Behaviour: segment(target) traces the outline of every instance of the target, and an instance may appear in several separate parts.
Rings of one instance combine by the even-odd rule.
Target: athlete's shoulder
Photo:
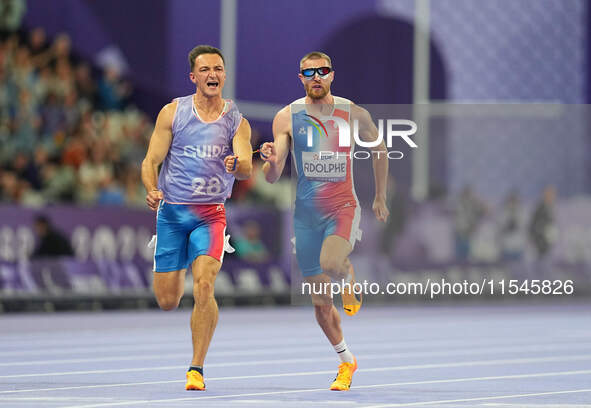
[[[354,102],[346,98],[338,96],[333,95],[335,105],[355,105]]]
[[[181,96],[177,96],[177,97],[172,99],[172,101],[166,105],[164,106],[173,105],[175,108],[179,105],[183,105],[189,103],[189,104],[193,103],[193,94],[189,95]]]
[[[352,119],[357,119],[363,121],[371,120],[371,116],[368,110],[363,107],[353,103],[351,103],[351,108],[350,110]]]
[[[291,134],[291,120],[290,105],[286,105],[280,110],[276,114],[273,120],[272,127],[275,138],[279,134]]]
[[[231,99],[224,99],[225,105],[224,109],[225,109],[226,112],[232,112],[230,111],[240,112],[239,109],[238,105]]]
[[[173,120],[177,109],[178,103],[177,99],[173,99],[172,101],[163,106],[158,115],[158,121],[165,125],[172,125]]]
[[[283,121],[290,120],[291,110],[291,104],[285,106],[277,112],[274,118],[274,122],[277,121]]]

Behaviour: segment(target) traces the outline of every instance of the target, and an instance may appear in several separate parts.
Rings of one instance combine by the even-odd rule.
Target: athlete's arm
[[[177,102],[175,101],[164,106],[158,115],[153,133],[151,137],[147,153],[141,167],[141,175],[144,186],[147,192],[146,200],[147,204],[152,210],[156,210],[161,199],[163,199],[163,193],[157,189],[158,167],[166,156],[170,147],[172,139],[172,124],[176,108]]]
[[[247,179],[250,177],[252,170],[252,157],[251,134],[251,128],[248,121],[244,118],[243,118],[233,138],[233,147],[234,155],[228,156],[225,157],[224,162],[227,171],[233,174],[236,179],[241,180]]]
[[[291,117],[291,112],[289,104],[278,112],[274,118],[272,128],[273,130],[274,142],[268,142],[263,144],[261,148],[261,158],[266,162],[263,166],[263,170],[266,180],[270,183],[275,183],[280,177],[283,171],[290,147]]]
[[[372,162],[374,175],[375,189],[375,196],[372,208],[377,219],[381,221],[386,222],[389,215],[389,211],[386,204],[388,170],[389,166],[387,154],[387,149],[383,140],[379,145],[369,148],[372,152]],[[366,142],[374,141],[378,139],[378,131],[368,111],[365,109],[354,104],[352,108],[354,118],[359,120],[359,135],[360,139]]]

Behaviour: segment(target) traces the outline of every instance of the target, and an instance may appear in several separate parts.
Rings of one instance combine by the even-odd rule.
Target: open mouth
[[[315,89],[322,89],[322,86],[320,85],[313,85],[312,88]]]
[[[218,87],[219,86],[219,82],[215,81],[208,81],[207,84],[208,87],[214,89]]]

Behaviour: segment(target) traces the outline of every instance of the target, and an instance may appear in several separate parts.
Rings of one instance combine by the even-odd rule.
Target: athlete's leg
[[[191,324],[193,347],[193,357],[191,365],[196,366],[203,366],[204,360],[218,320],[218,308],[217,303],[214,297],[214,285],[217,274],[221,266],[221,262],[210,256],[206,255],[202,255],[197,257],[192,266],[193,276],[193,294],[195,302],[191,317]]]
[[[345,313],[351,316],[355,315],[360,309],[362,304],[362,294],[354,292],[355,277],[353,267],[349,259],[354,244],[360,235],[359,227],[360,211],[358,206],[347,206],[336,211],[329,216],[329,225],[325,232],[323,243],[320,256],[320,261],[323,272],[327,274],[338,281],[345,280],[345,285],[341,293]]]
[[[194,207],[193,211],[203,221],[190,233],[188,248],[188,259],[192,260],[193,286],[194,305],[191,317],[191,325],[193,344],[193,351],[192,366],[202,366],[218,319],[218,308],[214,296],[214,286],[216,277],[220,269],[223,258],[226,223],[224,205],[204,205]]]
[[[153,272],[153,288],[157,302],[160,308],[167,311],[176,309],[184,292],[185,274],[187,269],[176,270],[178,271],[164,272]]]
[[[323,291],[316,290],[312,291],[312,298],[317,322],[334,348],[342,362],[339,366],[338,374],[330,387],[330,390],[345,391],[350,388],[353,374],[357,368],[357,361],[349,349],[344,339],[341,327],[341,322],[339,314],[332,301],[330,285],[332,279],[327,275],[322,273],[317,275],[305,277],[306,282],[310,283],[312,287],[323,288]]]
[[[313,288],[322,288],[322,294],[311,294],[316,320],[330,342],[333,346],[339,344],[343,339],[340,316],[332,301],[330,289],[331,278],[323,273],[317,275],[305,277],[306,282],[310,283]]]
[[[332,278],[337,280],[346,279],[350,269],[350,262],[348,257],[352,250],[352,247],[349,241],[342,237],[337,235],[329,235],[324,239],[321,250],[320,257],[320,265],[323,272]]]
[[[183,205],[173,205],[162,201],[157,212],[157,223],[154,260],[153,288],[158,305],[164,310],[172,310],[177,308],[184,291],[186,268],[187,246],[187,227],[179,219],[179,215],[186,211]]]

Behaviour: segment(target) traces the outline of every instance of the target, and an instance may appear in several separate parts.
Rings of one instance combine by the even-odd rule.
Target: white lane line
[[[50,333],[42,331],[30,333],[20,333],[16,334],[4,333],[0,339],[0,349],[5,350],[17,345],[15,351],[26,348],[49,347],[47,346],[69,348],[79,347],[81,343],[90,346],[101,346],[110,341],[113,347],[124,345],[133,345],[133,342],[123,341],[127,336],[141,337],[147,342],[158,345],[170,343],[170,337],[186,335],[186,329],[175,326],[168,326],[161,329],[167,330],[167,336],[159,336],[155,333],[153,328],[139,329],[125,329],[127,328],[80,331],[66,337],[60,338],[50,337]],[[570,333],[568,338],[555,336],[555,341],[564,341],[568,339],[575,341],[587,341],[591,339],[591,331]],[[226,339],[229,335],[222,327],[216,332],[217,344],[232,347],[236,342],[230,338]],[[272,332],[264,340],[271,342],[285,342],[285,334],[274,336]],[[301,327],[297,332],[301,339],[306,334],[316,334],[316,332],[305,327]],[[361,332],[365,329],[373,329],[373,324],[356,324],[356,328]],[[244,343],[260,344],[262,339],[244,338]],[[486,336],[492,340],[502,340],[507,338],[503,336],[493,337],[495,333],[491,331]],[[483,336],[469,338],[465,337],[454,338],[466,342],[472,339],[479,341]],[[407,325],[401,329],[421,328],[425,325],[413,324],[415,325]],[[405,342],[421,341],[420,335],[413,339],[404,339]],[[536,339],[536,333],[528,333],[529,338]],[[439,322],[433,321],[429,327]],[[72,336],[75,336],[75,341],[72,341]],[[375,323],[373,320],[368,323]],[[97,339],[102,339],[98,343]],[[120,335],[124,332],[125,336]],[[27,338],[34,337],[34,339]]]
[[[509,359],[486,360],[479,360],[449,363],[438,363],[384,367],[364,369],[361,371],[368,372],[393,371],[401,370],[424,369],[479,366],[484,366],[508,364],[526,364],[591,360],[591,354],[577,355],[546,357]],[[114,369],[82,371],[24,374],[0,376],[0,378],[19,378],[74,375],[101,374],[148,371],[175,370],[186,368],[186,366],[173,366],[140,368]],[[322,358],[294,359],[253,361],[233,363],[208,364],[207,367],[218,367],[247,366],[267,364],[282,364],[298,362],[303,362],[334,361],[334,357],[328,358]],[[359,361],[370,359],[385,359],[383,354],[372,355],[360,356]]]
[[[80,348],[80,341],[74,344],[64,344],[60,347],[47,347],[47,343],[40,342],[33,345],[19,344],[27,350],[0,351],[0,357],[5,356],[61,354],[86,353],[95,353],[103,351],[114,352],[120,351],[160,349],[173,345],[186,346],[190,349],[190,342],[185,340],[170,340],[162,339],[162,342],[137,344],[137,342],[114,344],[104,347],[105,341],[98,344],[87,344]],[[473,345],[476,341],[482,346],[481,337],[432,340],[413,339],[401,341],[397,340],[393,343],[391,339],[378,340],[374,337],[366,340],[361,338],[355,339],[355,343],[363,345],[384,344],[394,345],[398,348],[409,346],[413,349],[454,346],[462,347]],[[285,346],[290,345],[318,345],[325,344],[319,341],[310,341],[275,339],[259,339],[257,340],[241,340],[241,344],[250,348],[261,348],[269,345],[273,346],[279,343]],[[587,338],[574,337],[570,338],[549,338],[544,344],[589,344],[591,337]],[[524,345],[531,344],[531,340],[518,343],[506,341],[506,337],[498,338],[488,338],[491,346],[508,345]],[[222,348],[228,347],[230,351],[235,349],[236,341],[216,341],[211,347]]]
[[[578,375],[591,373],[591,370],[582,370],[578,371],[552,372],[500,376],[478,377],[434,380],[378,384],[362,386],[355,386],[354,389],[366,389],[418,385],[450,383],[503,380],[510,379],[533,378],[560,376]],[[282,391],[263,392],[257,393],[237,394],[210,396],[178,398],[171,399],[131,401],[125,401],[114,403],[97,404],[76,406],[69,406],[63,408],[94,408],[110,406],[138,405],[150,403],[166,403],[193,400],[198,401],[206,399],[211,399],[234,398],[256,396],[273,395],[292,394],[323,391],[328,392],[328,388],[315,388],[313,389],[306,389]]]
[[[486,346],[470,349],[463,348],[459,350],[409,352],[404,352],[396,348],[397,352],[389,353],[387,357],[410,358],[429,356],[464,355],[478,354],[484,352],[489,353],[504,352],[502,353],[521,352],[554,351],[566,349],[570,351],[575,350],[583,350],[591,348],[591,344],[585,344],[580,347],[574,347],[570,345],[561,344],[557,345],[539,344],[530,344],[525,346],[503,347],[494,347]],[[12,367],[49,364],[54,365],[62,364],[95,363],[114,361],[137,361],[181,358],[186,357],[189,351],[182,353],[174,353],[146,355],[145,353],[141,354],[111,357],[41,360],[0,363],[0,367]],[[239,356],[262,355],[284,352],[285,347],[280,348],[273,348],[242,350]],[[381,343],[367,344],[358,345],[355,350],[361,350],[369,348],[373,350],[384,348],[390,350],[392,347],[392,343]],[[304,351],[308,353],[326,353],[325,348],[318,348],[318,350],[312,350],[308,347],[290,347],[290,351]],[[208,357],[225,356],[236,356],[236,350],[230,351],[213,351],[208,354]]]
[[[512,403],[484,403],[479,406],[500,407],[508,407],[531,408],[591,408],[591,404],[587,404],[583,405],[579,404],[534,404]]]
[[[515,407],[517,406],[521,408],[541,408],[539,407],[548,408],[591,408],[591,404],[583,404],[585,405],[577,404],[555,404],[533,403],[524,404],[522,403],[510,403],[494,402],[492,403],[484,403],[479,405],[482,406],[507,407]]]
[[[169,380],[167,381],[155,381],[145,382],[125,383],[107,384],[78,386],[37,389],[17,390],[1,391],[0,394],[9,394],[31,392],[38,392],[80,389],[109,388],[118,387],[163,384],[180,383],[184,383],[186,380]],[[324,370],[322,371],[298,372],[237,376],[207,378],[206,382],[232,380],[272,378],[334,374],[334,370]],[[480,377],[475,378],[497,379],[512,378],[521,378],[540,377],[566,375],[578,375],[591,374],[591,370],[577,370],[573,371],[526,374],[518,374],[510,376]],[[359,369],[359,372],[369,372],[373,369]],[[428,380],[431,381],[448,382],[456,380]],[[395,383],[401,385],[420,384],[418,383]],[[361,386],[366,388],[372,386]]]
[[[78,402],[99,401],[101,400],[106,401],[112,401],[116,400],[115,398],[103,397],[79,397],[71,396],[69,397],[0,397],[0,401],[23,401],[21,402],[30,401],[37,401],[60,402],[73,402],[80,401]]]
[[[64,387],[44,388],[14,390],[0,391],[0,394],[11,394],[22,393],[35,392],[58,391],[66,390],[83,389],[109,388],[116,387],[134,386],[147,385],[163,384],[176,383],[184,383],[186,380],[169,380],[167,381],[154,381],[144,382],[126,383],[106,384],[75,386]],[[207,378],[207,382],[218,380],[218,378]]]
[[[429,401],[410,403],[398,403],[390,404],[372,405],[364,406],[364,408],[383,408],[398,407],[421,406],[462,402],[468,402],[492,400],[529,397],[566,394],[585,393],[591,392],[591,389],[579,389],[577,390],[570,390],[554,391],[534,393],[518,394],[494,396],[490,396],[458,399],[442,400]]]

